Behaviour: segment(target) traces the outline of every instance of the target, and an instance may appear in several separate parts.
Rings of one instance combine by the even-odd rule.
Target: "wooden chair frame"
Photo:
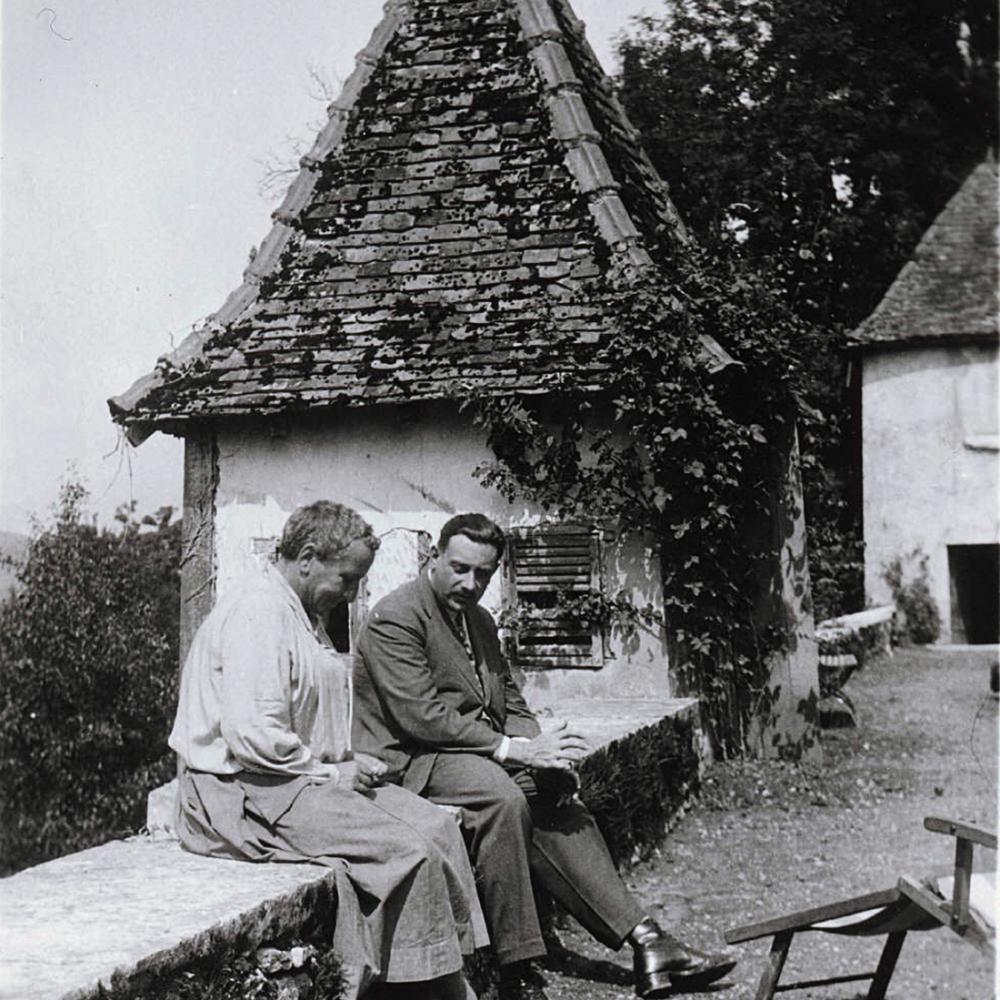
[[[956,840],[953,893],[951,900],[945,900],[928,885],[907,876],[902,877],[895,887],[731,929],[724,934],[728,944],[735,944],[767,937],[772,937],[771,947],[754,1000],[772,1000],[774,993],[853,982],[871,981],[866,1000],[884,1000],[907,933],[947,926],[988,955],[993,952],[993,934],[969,908],[974,844],[996,850],[997,836],[965,824],[929,816],[923,823],[928,831],[954,836]],[[850,936],[887,936],[876,970],[870,972],[778,985],[792,941],[797,933],[824,929]],[[818,925],[874,910],[872,915],[842,929],[823,928]]]

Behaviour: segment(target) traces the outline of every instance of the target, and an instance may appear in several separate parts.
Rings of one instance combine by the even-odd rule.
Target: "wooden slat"
[[[589,668],[598,669],[603,665],[588,658],[550,657],[535,659],[527,658],[520,661],[523,669],[529,670],[533,668],[553,669],[568,668]]]
[[[541,564],[552,565],[564,565],[589,566],[590,554],[584,550],[573,551],[561,550],[557,553],[549,553],[536,551],[525,553],[518,551],[513,554],[513,561],[517,566]]]
[[[584,524],[568,524],[564,522],[557,521],[547,524],[533,524],[520,528],[515,528],[514,531],[521,531],[528,535],[533,535],[537,532],[543,533],[547,536],[558,535],[589,535],[591,531],[590,527]]]
[[[576,619],[563,620],[555,619],[534,619],[519,629],[522,635],[529,636],[544,634],[589,634],[590,630],[589,626]]]
[[[589,536],[581,536],[577,539],[546,539],[542,538],[522,539],[514,539],[514,547],[519,551],[555,552],[562,551],[572,552],[585,551],[589,548]]]
[[[872,978],[872,984],[868,994],[868,1000],[885,1000],[887,990],[906,936],[906,930],[888,934],[878,966]]]
[[[543,646],[549,646],[578,647],[582,650],[588,650],[590,641],[589,632],[579,631],[570,632],[551,630],[542,630],[529,633],[523,632],[518,636],[519,644],[526,649],[534,649]]]
[[[518,562],[515,564],[518,575],[529,575],[549,573],[555,575],[573,575],[590,577],[590,567],[588,562],[580,560],[574,562],[556,563],[544,560],[527,563]]]
[[[180,658],[178,669],[182,667],[196,631],[213,606],[215,595],[214,551],[215,547],[215,507],[219,478],[217,439],[213,429],[205,425],[189,431],[185,441],[184,460],[182,543],[183,554],[180,577]]]
[[[944,818],[934,817],[926,817],[924,821],[925,828],[929,831],[943,833],[959,837],[992,849],[997,849],[997,838],[994,834],[973,826]]]
[[[540,641],[543,637],[554,636],[554,641],[581,642],[590,640],[590,626],[575,620],[561,623],[557,622],[548,622],[540,623],[527,627],[523,627],[519,630],[522,641]]]
[[[898,888],[892,888],[813,908],[803,910],[752,924],[729,929],[725,933],[725,939],[728,944],[734,944],[790,930],[806,929],[810,924],[860,913],[866,910],[880,908],[898,900],[902,894]]]
[[[521,549],[567,549],[571,551],[587,548],[590,543],[590,535],[579,535],[548,538],[544,535],[530,535],[522,538],[514,537],[514,544]]]
[[[770,951],[755,996],[755,1000],[771,1000],[777,990],[777,985],[784,967],[794,934],[790,930],[776,935],[772,941]]]
[[[518,568],[537,565],[552,566],[572,566],[589,571],[589,554],[582,551],[578,554],[572,554],[553,556],[532,553],[527,555],[517,552],[515,558],[515,563]]]
[[[587,660],[591,659],[590,644],[590,635],[585,643],[558,643],[552,646],[519,646],[523,656],[538,658],[548,658],[554,656],[568,656],[574,659]]]

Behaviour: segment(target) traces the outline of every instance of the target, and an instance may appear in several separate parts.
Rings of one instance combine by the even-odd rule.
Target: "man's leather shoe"
[[[549,1000],[543,986],[543,980],[540,974],[527,963],[517,963],[515,966],[502,967],[499,988],[499,1000]]]
[[[678,993],[697,991],[728,974],[737,965],[736,960],[722,954],[708,954],[687,946],[661,930],[657,935],[646,938],[634,946],[635,991],[644,1000],[652,1000]]]

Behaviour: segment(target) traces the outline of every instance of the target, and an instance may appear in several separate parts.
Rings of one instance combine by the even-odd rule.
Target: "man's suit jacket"
[[[465,614],[469,638],[481,666],[478,674],[463,645],[448,622],[425,573],[380,600],[360,632],[356,661],[353,748],[380,758],[389,765],[390,775],[415,793],[423,790],[438,752],[469,752],[489,756],[500,746],[502,735],[532,737],[539,733],[538,723],[526,704],[502,654],[495,622],[487,611],[477,606]]]

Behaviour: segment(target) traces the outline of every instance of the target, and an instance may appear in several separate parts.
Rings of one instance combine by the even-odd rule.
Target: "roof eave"
[[[990,332],[974,332],[955,334],[925,335],[907,336],[892,338],[868,338],[850,334],[847,339],[847,350],[859,351],[888,350],[932,346],[942,346],[995,345],[1000,344],[1000,332],[996,330]]]

